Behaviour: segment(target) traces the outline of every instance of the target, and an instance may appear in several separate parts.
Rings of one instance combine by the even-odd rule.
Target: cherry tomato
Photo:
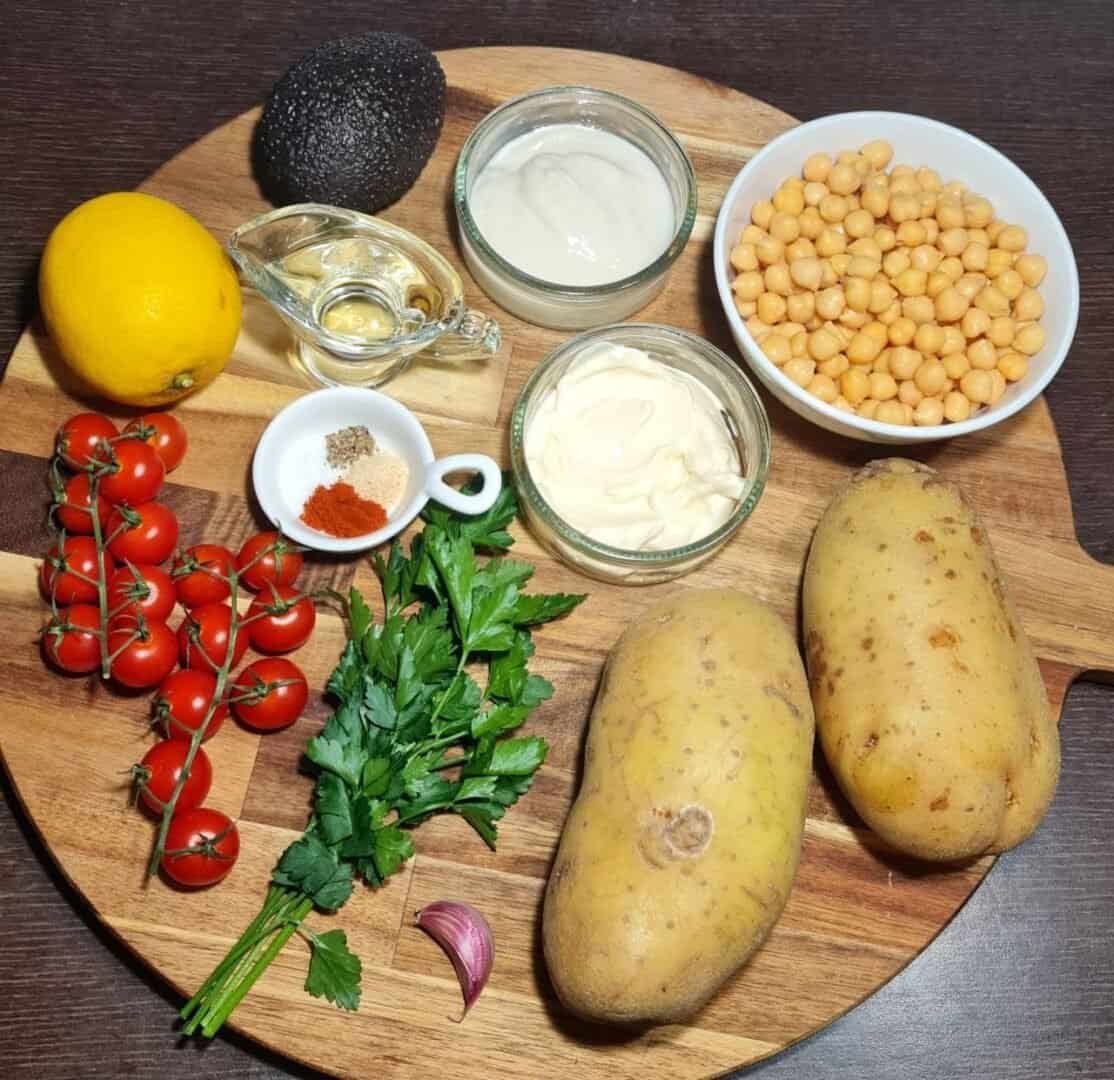
[[[308,639],[314,627],[316,615],[312,601],[292,588],[287,586],[274,586],[267,589],[255,597],[245,617],[245,622],[257,615],[262,616],[246,626],[252,646],[260,652],[271,653],[286,653],[298,648]]]
[[[134,507],[154,499],[163,481],[166,470],[162,460],[150,445],[139,440],[127,439],[112,444],[112,468],[102,476],[100,482],[100,493],[111,503],[125,502]]]
[[[148,620],[165,621],[173,610],[176,600],[174,583],[166,571],[157,566],[140,563],[118,567],[107,581],[107,598],[108,610],[115,615],[125,612],[140,612]]]
[[[177,544],[179,531],[178,521],[172,510],[160,502],[146,502],[133,507],[115,507],[108,517],[105,533],[109,538],[108,549],[118,561],[152,564],[162,563],[171,556]]]
[[[74,475],[67,481],[60,496],[54,505],[54,514],[57,524],[69,534],[93,534],[93,521],[90,511],[90,479],[87,473],[82,472]],[[103,529],[111,508],[109,503],[98,493],[96,504],[98,519]]]
[[[183,667],[200,670],[210,670],[223,664],[228,647],[231,612],[229,605],[221,603],[203,605],[190,610],[178,629],[178,647],[180,659]],[[239,631],[235,642],[231,666],[235,667],[241,660],[248,644],[248,632]]]
[[[236,561],[237,569],[241,571],[240,581],[250,590],[256,592],[264,589],[269,584],[291,586],[303,567],[303,557],[294,544],[274,531],[257,534],[249,538],[240,549]]]
[[[277,731],[292,725],[302,713],[308,697],[308,686],[304,675],[294,663],[286,659],[270,657],[258,660],[243,669],[235,681],[232,693],[232,707],[238,719],[250,727],[260,731]]]
[[[92,604],[75,604],[61,609],[44,629],[42,635],[43,649],[49,660],[62,671],[75,674],[86,674],[96,671],[100,665],[100,650],[97,632],[99,628],[99,608]]]
[[[60,553],[57,545],[52,547],[42,565],[40,573],[40,586],[44,595],[60,604],[83,603],[95,603],[98,598],[97,577],[98,571],[96,544],[91,536],[75,536],[65,538]],[[115,563],[111,555],[105,552],[101,558],[106,578],[112,574],[115,568]]]
[[[237,827],[224,813],[205,807],[199,807],[174,816],[168,829],[164,852],[160,865],[166,876],[179,885],[190,887],[207,887],[219,882],[230,872],[238,857],[240,845]]]
[[[68,419],[56,433],[56,451],[61,455],[64,462],[72,468],[81,468],[91,461],[100,443],[118,436],[118,431],[115,424],[105,416],[95,413],[80,413]],[[96,454],[97,460],[107,460],[107,452],[102,449]]]
[[[172,575],[175,579],[179,601],[187,608],[217,603],[227,598],[230,593],[230,586],[226,578],[234,570],[234,559],[231,552],[221,545],[201,544],[190,548],[175,561]]]
[[[216,679],[212,672],[199,670],[180,670],[171,673],[163,682],[154,701],[155,717],[161,724],[167,738],[188,741],[204,721],[216,690]],[[206,741],[215,734],[228,714],[228,707],[220,703],[214,711],[202,741]]]
[[[107,646],[110,656],[110,673],[117,682],[124,686],[135,689],[146,688],[159,684],[174,668],[177,658],[177,649],[175,636],[162,620],[151,620],[126,613],[111,620],[108,629]]]
[[[160,412],[145,414],[125,425],[125,432],[141,431],[146,432],[143,441],[152,447],[162,460],[165,466],[166,472],[171,472],[179,465],[185,454],[188,442],[185,428],[178,419],[169,413]]]
[[[161,815],[162,805],[168,802],[184,765],[189,743],[181,740],[162,740],[148,750],[135,773],[141,781],[140,800],[145,807],[156,815]],[[203,749],[198,748],[175,806],[175,816],[199,806],[208,794],[212,779],[212,766]]]

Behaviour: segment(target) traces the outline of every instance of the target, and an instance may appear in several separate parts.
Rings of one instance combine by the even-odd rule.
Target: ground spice
[[[379,503],[361,498],[350,484],[340,481],[327,486],[320,485],[312,492],[303,507],[300,519],[306,526],[335,537],[344,538],[360,536],[377,531],[387,523],[387,513]]]
[[[326,461],[330,468],[339,469],[347,468],[360,457],[373,454],[376,448],[375,441],[364,425],[352,425],[325,436],[326,452]]]

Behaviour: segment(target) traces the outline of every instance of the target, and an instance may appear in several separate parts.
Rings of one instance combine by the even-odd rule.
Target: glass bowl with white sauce
[[[455,171],[454,200],[464,258],[478,285],[501,307],[527,321],[555,329],[582,329],[620,321],[649,303],[663,288],[669,269],[688,241],[696,215],[696,183],[692,166],[678,140],[651,112],[621,95],[582,86],[560,86],[527,93],[496,108],[477,125],[463,146]]]
[[[510,425],[511,463],[525,521],[541,543],[570,565],[591,577],[627,585],[666,581],[692,570],[716,553],[752,513],[763,491],[769,468],[771,441],[769,423],[762,402],[739,366],[713,345],[686,331],[656,324],[630,323],[603,327],[575,336],[550,353],[533,372],[515,402]]]

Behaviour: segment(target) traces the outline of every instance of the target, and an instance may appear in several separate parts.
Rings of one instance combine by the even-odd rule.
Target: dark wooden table
[[[53,221],[79,201],[107,190],[132,187],[171,154],[261,99],[280,72],[314,42],[365,29],[398,29],[421,37],[433,48],[515,43],[601,49],[681,67],[745,91],[803,119],[860,107],[926,113],[971,131],[1002,149],[1044,189],[1064,220],[1078,259],[1084,301],[1075,345],[1049,396],[1064,446],[1080,539],[1095,557],[1114,562],[1114,328],[1109,315],[1114,296],[1114,4],[1103,1],[1043,4],[1020,0],[957,4],[687,0],[515,0],[505,3],[314,0],[194,0],[189,5],[97,0],[8,3],[0,37],[0,355],[6,357],[34,307],[33,268]],[[1112,688],[1084,683],[1072,690],[1063,720],[1065,768],[1055,807],[1035,838],[1000,862],[973,898],[924,955],[868,1002],[808,1041],[753,1070],[761,1078],[1015,1078],[1114,1078],[1114,729]],[[0,1060],[7,1076],[59,1080],[77,1077],[250,1078],[309,1075],[230,1036],[204,1048],[175,1045],[172,996],[98,927],[59,875],[18,810],[5,781],[0,814]]]

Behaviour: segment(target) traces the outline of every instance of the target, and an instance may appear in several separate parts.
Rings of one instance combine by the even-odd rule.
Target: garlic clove
[[[468,904],[452,901],[438,901],[426,906],[416,914],[415,924],[436,941],[448,956],[455,970],[464,997],[464,1011],[461,1021],[476,1000],[487,982],[494,960],[493,940],[490,927],[483,915]]]

